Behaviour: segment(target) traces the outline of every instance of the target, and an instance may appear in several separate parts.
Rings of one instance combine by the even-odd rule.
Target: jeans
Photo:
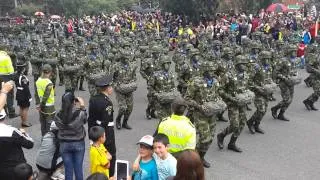
[[[73,180],[73,171],[75,174],[75,179],[78,180],[83,180],[83,162],[85,150],[85,142],[83,141],[78,141],[74,142],[61,142],[60,145],[60,153],[61,153],[64,164],[65,172],[65,180]]]

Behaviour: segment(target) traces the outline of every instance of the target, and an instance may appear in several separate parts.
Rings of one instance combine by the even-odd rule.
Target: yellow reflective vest
[[[179,116],[174,114],[169,117],[163,120],[159,125],[158,129],[158,133],[164,134],[168,136],[170,144],[169,149],[169,153],[174,153],[182,151],[188,149],[192,149],[194,150],[196,146],[196,130],[194,126],[188,118],[184,116]]]
[[[38,95],[40,100],[40,104],[41,103],[47,87],[50,84],[52,84],[51,80],[47,78],[42,78],[40,77],[36,82],[36,86]],[[51,88],[50,94],[45,105],[48,106],[53,106],[54,104],[54,88]]]
[[[0,51],[0,75],[10,75],[14,73],[14,70],[10,56],[4,51]]]

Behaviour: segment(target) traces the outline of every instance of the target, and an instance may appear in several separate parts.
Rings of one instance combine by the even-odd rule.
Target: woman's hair
[[[14,179],[17,180],[28,180],[32,175],[33,177],[33,171],[32,166],[26,163],[20,163],[22,164],[18,164],[14,169]]]
[[[180,154],[178,159],[177,162],[177,172],[175,177],[174,180],[203,180],[205,179],[204,174],[204,170],[202,162],[197,152],[193,150],[185,150]]]
[[[91,174],[86,180],[108,180],[108,177],[101,173],[93,173],[95,174]]]
[[[71,92],[66,92],[62,97],[62,102],[61,111],[59,113],[59,118],[60,118],[65,122],[70,122],[73,116],[72,110],[73,110],[74,103],[75,97],[73,93]]]

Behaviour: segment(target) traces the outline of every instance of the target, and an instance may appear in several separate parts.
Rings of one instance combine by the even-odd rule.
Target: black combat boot
[[[205,157],[206,152],[199,152],[201,151],[198,152],[204,167],[206,168],[210,168],[211,164],[204,159],[204,155]]]
[[[156,117],[157,119],[156,114],[154,109],[151,109],[150,114],[152,118],[156,119]]]
[[[126,129],[131,130],[132,129],[128,124],[128,120],[131,113],[126,112],[124,115],[122,127]]]
[[[117,129],[121,129],[121,124],[122,114],[119,114],[116,119],[116,127]]]
[[[227,122],[228,122],[228,120],[224,118],[223,113],[224,112],[220,113],[217,115],[218,119],[218,121]]]
[[[311,87],[311,78],[309,77],[307,77],[304,81],[307,87]]]
[[[272,117],[275,119],[279,118],[278,117],[277,113],[278,109],[277,107],[272,107],[271,109]]]
[[[271,101],[276,101],[276,99],[272,93],[269,99]]]
[[[303,101],[304,105],[305,105],[306,109],[310,111],[311,110],[310,101],[307,99]]]
[[[285,111],[281,110],[278,116],[278,119],[284,121],[291,121],[285,117],[284,114]]]
[[[249,104],[246,104],[246,107],[247,111],[252,111],[252,110],[249,106]]]
[[[84,80],[81,76],[80,78],[79,90],[81,91],[85,91],[84,87],[83,89],[83,84]]]
[[[236,143],[237,139],[237,136],[236,138],[233,134],[228,145],[228,149],[233,151],[241,153],[243,151],[238,147],[237,147],[235,143]]]
[[[315,107],[313,102],[311,101],[309,101],[309,105],[311,110],[316,111],[318,111],[318,108]]]
[[[128,125],[127,121],[128,123],[128,117],[124,117],[124,118],[123,122],[122,127],[129,130],[133,129]]]
[[[146,117],[148,120],[152,119],[151,113],[150,110],[149,106],[146,110]]]
[[[224,131],[220,133],[217,135],[217,144],[219,148],[219,149],[223,149],[224,147],[224,139],[226,135],[224,132]]]
[[[265,134],[264,129],[263,131],[260,127],[260,123],[255,123],[254,127],[255,131],[256,132],[261,134]]]
[[[251,134],[255,134],[253,123],[253,121],[254,120],[250,119],[247,121],[247,125],[249,130]]]

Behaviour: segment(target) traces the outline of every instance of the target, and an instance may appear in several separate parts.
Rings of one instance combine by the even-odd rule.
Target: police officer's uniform
[[[112,156],[111,165],[109,170],[110,176],[110,177],[114,175],[115,168],[116,154],[116,149],[115,140],[114,129],[113,112],[114,112],[113,108],[113,104],[110,98],[106,95],[100,92],[94,96],[91,97],[89,101],[89,108],[88,129],[89,129],[94,126],[100,126],[104,128],[105,128],[106,140],[104,144],[104,145],[108,151]],[[96,81],[96,85],[97,87],[101,87],[110,86],[112,81],[112,76],[106,76]]]

